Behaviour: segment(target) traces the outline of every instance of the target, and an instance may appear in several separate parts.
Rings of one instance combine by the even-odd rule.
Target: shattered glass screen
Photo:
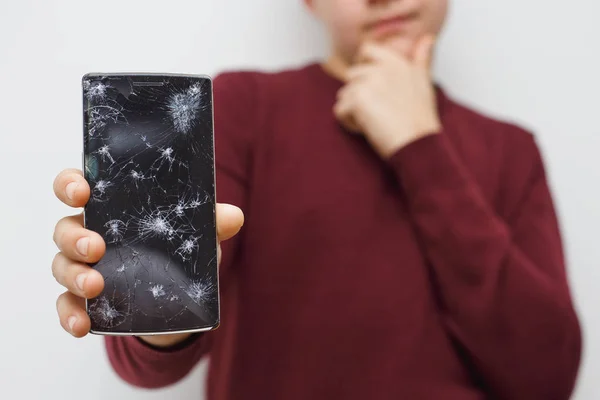
[[[88,301],[88,312],[92,321],[92,333],[127,334],[209,329],[218,325],[218,292],[216,247],[213,139],[212,85],[207,77],[87,75],[83,79],[84,127],[84,172],[91,189],[91,197],[85,208],[86,227],[99,233],[106,241],[106,255],[94,266],[105,278],[105,287],[101,295]]]

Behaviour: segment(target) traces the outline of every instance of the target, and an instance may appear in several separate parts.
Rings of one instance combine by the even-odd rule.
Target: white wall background
[[[81,137],[80,76],[89,71],[149,71],[214,73],[224,68],[251,67],[275,69],[308,61],[324,54],[326,45],[317,26],[303,10],[300,1],[262,0],[183,0],[157,1],[5,0],[0,3],[0,251],[2,274],[0,281],[0,398],[39,399],[113,398],[144,399],[202,399],[204,364],[178,386],[153,392],[132,389],[120,381],[110,369],[99,337],[75,340],[59,328],[54,307],[55,298],[61,291],[50,274],[50,263],[56,251],[50,237],[57,218],[72,212],[53,198],[52,181],[61,168],[80,165]],[[600,247],[596,243],[600,217],[600,128],[597,121],[600,84],[600,3],[595,0],[550,1],[544,0],[452,0],[451,16],[438,53],[436,74],[453,96],[490,113],[517,121],[538,133],[546,159],[564,230],[574,295],[584,328],[585,351],[576,400],[600,399],[600,267]]]

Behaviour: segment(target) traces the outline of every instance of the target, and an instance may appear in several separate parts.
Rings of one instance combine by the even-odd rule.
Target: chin
[[[408,58],[412,57],[413,48],[415,44],[415,40],[404,35],[394,35],[379,39],[376,41],[392,49],[400,55]],[[353,64],[355,60],[355,56],[362,42],[362,40],[352,43],[346,43],[345,45],[338,47],[337,54],[341,56],[342,60],[349,65]],[[370,40],[365,38],[363,40]]]
[[[391,36],[381,40],[381,43],[397,52],[402,55],[410,58],[412,55],[413,48],[415,44],[414,40],[405,36],[401,36]]]

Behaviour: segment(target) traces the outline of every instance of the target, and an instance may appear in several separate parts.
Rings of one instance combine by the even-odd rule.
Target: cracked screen
[[[216,242],[214,176],[212,92],[211,80],[207,77],[153,76],[86,75],[83,79],[84,129],[84,174],[91,187],[91,197],[85,208],[86,227],[99,233],[106,241],[106,255],[92,266],[104,276],[105,288],[99,296],[87,302],[93,332],[119,334],[152,333],[216,328],[219,319]]]

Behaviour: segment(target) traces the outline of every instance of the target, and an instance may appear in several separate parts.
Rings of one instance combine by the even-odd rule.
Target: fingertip
[[[414,54],[414,62],[419,66],[425,68],[429,68],[433,57],[433,50],[435,42],[435,35],[425,35],[419,39],[415,47]]]
[[[234,205],[225,203],[219,203],[217,206],[217,213],[220,214],[226,218],[232,218],[241,219],[243,223],[243,221],[244,215],[241,209],[238,207]]]
[[[241,209],[233,205],[221,203],[217,205],[217,233],[220,240],[226,240],[232,237],[239,232],[244,223],[244,215]]]
[[[229,212],[231,216],[232,220],[235,220],[235,222],[238,226],[238,230],[242,227],[245,221],[245,216],[243,212],[240,208],[233,206],[232,207]]]
[[[88,247],[87,262],[96,262],[100,260],[104,256],[106,249],[106,244],[103,238],[98,233],[93,231],[89,231],[89,238],[90,238]]]
[[[104,279],[102,275],[98,271],[91,269],[87,274],[85,281],[84,290],[86,298],[94,298],[101,294],[101,293],[104,288]]]
[[[81,207],[85,205],[89,199],[90,189],[88,184],[80,170],[68,169],[61,172],[54,180],[53,187],[55,194],[59,200],[68,205],[74,207]]]
[[[427,46],[428,48],[432,48],[436,42],[437,40],[437,35],[433,34],[432,34],[427,37]]]
[[[433,52],[433,50],[437,41],[437,36],[435,35],[430,35],[428,39],[426,48],[427,50],[427,54],[431,59]]]
[[[90,328],[90,322],[89,317],[85,309],[85,300],[67,291],[62,294],[57,298],[56,305],[60,323],[64,330],[68,332],[73,336],[77,337],[81,337],[86,335]]]
[[[80,178],[76,184],[76,189],[71,200],[71,204],[75,207],[83,207],[88,201],[90,197],[90,187],[88,183],[84,178]]]
[[[89,333],[91,326],[91,322],[88,315],[85,311],[78,313],[78,315],[70,317],[75,319],[73,326],[69,325],[69,320],[67,320],[67,327],[73,337],[77,338],[81,338],[85,336]]]
[[[70,182],[66,185],[65,189],[65,193],[67,197],[72,202],[74,198],[77,193],[78,185],[79,187],[79,182],[75,181]]]

